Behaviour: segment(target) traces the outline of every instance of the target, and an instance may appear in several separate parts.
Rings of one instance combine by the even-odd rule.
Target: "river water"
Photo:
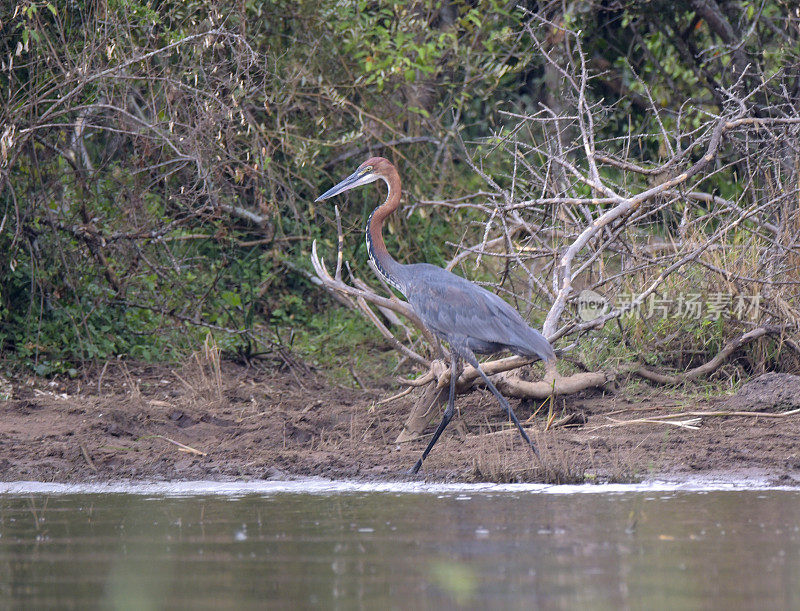
[[[800,608],[800,490],[763,487],[652,484],[644,486],[527,486],[388,484],[313,481],[216,485],[212,483],[81,486],[0,483],[0,607],[156,609],[191,608],[388,608],[599,609]]]

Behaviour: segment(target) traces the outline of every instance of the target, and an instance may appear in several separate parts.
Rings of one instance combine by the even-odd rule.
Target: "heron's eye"
[[[361,173],[363,174],[366,174],[372,172],[373,168],[372,166],[368,166],[364,168],[363,169]]]

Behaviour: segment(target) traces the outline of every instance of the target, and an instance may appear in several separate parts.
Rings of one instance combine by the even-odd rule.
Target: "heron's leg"
[[[451,351],[451,373],[450,382],[448,403],[441,421],[431,440],[420,458],[409,472],[411,474],[416,474],[421,467],[423,462],[452,418],[454,413],[455,386],[458,375],[458,368],[459,360],[455,353]]]
[[[496,397],[503,408],[517,427],[522,437],[530,446],[536,455],[539,456],[538,450],[525,431],[508,402],[489,379],[480,367],[476,357],[473,353],[469,352],[463,355],[466,361],[476,369],[486,384],[489,389]]]

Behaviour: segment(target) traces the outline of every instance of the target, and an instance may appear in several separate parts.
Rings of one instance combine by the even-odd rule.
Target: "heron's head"
[[[349,176],[321,195],[314,201],[317,202],[330,198],[341,193],[359,186],[365,185],[380,179],[386,180],[385,170],[387,165],[391,167],[390,162],[384,158],[380,157],[372,157],[361,164],[354,173]]]

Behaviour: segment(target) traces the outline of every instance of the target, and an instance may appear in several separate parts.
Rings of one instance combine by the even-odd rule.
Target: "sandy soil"
[[[0,402],[0,480],[83,481],[180,479],[281,478],[297,475],[320,475],[334,478],[411,479],[406,472],[415,462],[428,439],[398,445],[394,442],[415,398],[413,394],[388,403],[376,404],[397,392],[397,388],[353,389],[335,386],[316,375],[223,363],[218,376],[214,367],[197,361],[181,368],[115,363],[78,381],[12,380],[11,398]],[[479,390],[456,400],[460,411],[431,454],[418,477],[441,481],[634,481],[664,476],[683,478],[711,473],[766,473],[775,484],[800,485],[800,416],[705,416],[693,422],[697,429],[653,422],[619,425],[620,421],[693,411],[759,409],[768,414],[792,405],[764,406],[743,396],[702,400],[644,386],[632,391],[577,396],[558,400],[556,416],[576,413],[575,424],[544,431],[544,418],[536,417],[531,427],[543,456],[541,464],[524,445],[490,394]],[[524,420],[531,415],[532,404],[514,403],[516,412]],[[756,389],[759,397],[769,392],[769,382]]]

